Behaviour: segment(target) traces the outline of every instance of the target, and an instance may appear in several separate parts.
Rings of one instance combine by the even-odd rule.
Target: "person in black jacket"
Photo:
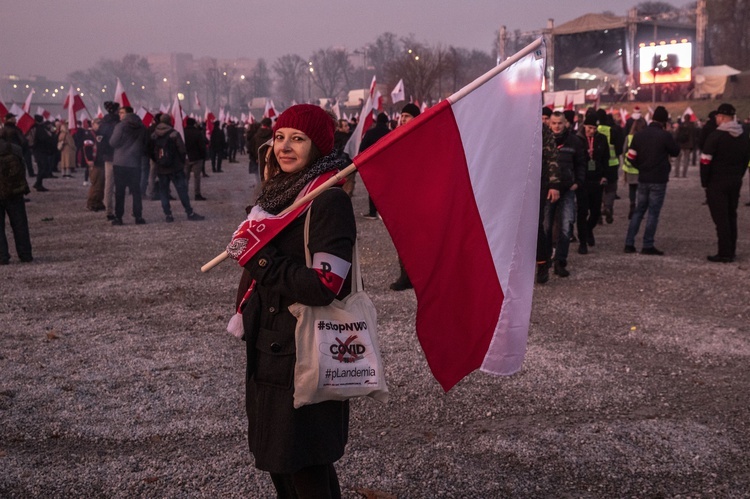
[[[560,231],[555,248],[554,273],[562,278],[570,275],[567,266],[567,260],[570,241],[576,214],[575,191],[585,182],[586,166],[585,154],[582,141],[570,132],[564,115],[556,110],[549,118],[549,126],[553,133],[557,150],[558,177],[549,184],[549,191],[555,190],[559,193],[555,202],[549,197],[545,206],[545,231],[548,243],[548,248],[552,249],[553,239],[553,228],[556,219],[559,219]]]
[[[47,123],[46,123],[41,115],[35,115],[34,136],[33,156],[37,164],[37,177],[34,185],[34,189],[39,192],[44,192],[49,190],[42,185],[45,178],[55,178],[52,172],[54,158],[57,152],[57,138],[55,133]]]
[[[213,128],[210,135],[209,152],[213,172],[222,172],[221,168],[226,144],[226,137],[219,121],[217,119],[213,124]]]
[[[644,129],[634,135],[627,153],[628,159],[639,172],[639,182],[636,195],[636,208],[630,221],[626,237],[624,251],[628,253],[635,253],[635,238],[639,230],[641,222],[648,210],[648,216],[644,231],[642,253],[648,255],[663,255],[664,253],[655,247],[654,240],[661,208],[663,204],[666,192],[666,188],[671,168],[670,157],[678,156],[680,149],[672,134],[665,129],[669,118],[667,110],[662,106],[658,106],[654,112],[653,121]]]
[[[21,262],[29,262],[33,261],[27,214],[25,206],[24,195],[29,193],[29,188],[25,176],[25,166],[21,147],[0,137],[0,159],[8,176],[0,176],[0,265],[8,265],[10,258],[7,238],[5,232],[5,219],[7,214],[13,234],[17,256]]]
[[[738,233],[737,220],[737,210],[744,173],[750,160],[750,140],[743,128],[735,119],[735,107],[725,102],[718,107],[716,117],[717,128],[706,139],[702,149],[700,173],[702,186],[706,189],[706,195],[712,219],[716,227],[718,242],[718,253],[707,257],[710,262],[728,263],[734,261],[736,254],[736,246]]]
[[[197,124],[195,118],[188,118],[186,122],[187,126],[184,131],[185,137],[185,145],[187,153],[187,160],[185,166],[185,171],[187,183],[189,184],[191,173],[194,179],[194,197],[195,201],[202,201],[207,199],[201,195],[201,179],[205,161],[206,139],[202,129]]]
[[[343,456],[348,439],[349,417],[349,402],[331,400],[294,408],[294,376],[296,355],[295,332],[297,320],[288,309],[294,303],[313,306],[326,306],[349,295],[352,287],[350,269],[357,230],[351,200],[341,188],[335,187],[326,190],[311,203],[308,248],[312,256],[312,267],[306,265],[304,232],[305,216],[296,217],[260,249],[254,244],[249,246],[258,251],[243,257],[248,246],[231,244],[227,249],[230,256],[243,263],[244,271],[239,295],[243,296],[253,280],[253,288],[241,305],[244,335],[247,349],[246,400],[249,445],[256,468],[269,472],[278,497],[341,498],[341,491],[334,464]],[[290,107],[280,115],[275,125],[273,149],[268,161],[268,176],[254,209],[276,215],[292,204],[305,185],[322,175],[348,166],[332,154],[334,122],[319,106],[303,104]]]
[[[595,245],[594,229],[597,225],[601,216],[602,188],[607,182],[605,175],[610,157],[609,152],[609,145],[605,136],[597,131],[598,123],[595,114],[587,114],[583,126],[579,131],[579,139],[583,141],[586,158],[585,184],[575,192],[578,205],[578,214],[577,227],[580,244],[578,252],[586,255],[589,247]]]
[[[362,139],[358,153],[362,152],[374,144],[380,139],[386,135],[390,130],[388,127],[388,116],[384,113],[379,113],[376,119],[376,125],[371,129],[366,131]],[[368,195],[369,209],[368,213],[363,214],[362,216],[367,219],[376,220],[378,216],[377,210],[371,198]],[[416,110],[416,115],[419,115],[419,110],[416,105],[411,104]],[[414,117],[413,115],[406,111],[407,115]],[[410,111],[414,114],[414,110]],[[402,115],[405,113],[402,110]]]

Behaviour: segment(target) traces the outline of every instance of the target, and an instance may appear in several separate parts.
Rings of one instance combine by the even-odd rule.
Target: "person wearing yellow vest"
[[[623,152],[622,148],[624,141],[624,135],[621,127],[615,124],[613,117],[601,108],[597,110],[597,118],[599,122],[597,131],[606,137],[609,147],[609,156],[608,167],[605,171],[605,177],[608,183],[604,186],[603,201],[603,208],[602,212],[608,224],[613,223],[614,203],[617,193],[617,187],[618,173],[620,165],[620,158]]]
[[[630,205],[628,219],[631,220],[636,204],[636,196],[638,184],[638,170],[627,156],[623,157],[622,169],[624,172],[624,184],[629,185],[629,197]],[[631,123],[631,127],[629,133],[626,137],[624,145],[624,150],[629,150],[634,134],[648,126],[644,118],[638,118]]]

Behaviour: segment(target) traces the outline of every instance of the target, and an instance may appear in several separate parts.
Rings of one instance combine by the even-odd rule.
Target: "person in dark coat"
[[[266,177],[266,173],[260,165],[264,164],[263,159],[259,157],[259,150],[267,141],[271,139],[273,133],[272,128],[272,122],[270,118],[263,118],[260,123],[260,126],[254,135],[251,141],[249,154],[252,159],[258,164],[260,181],[264,181]]]
[[[35,115],[34,136],[33,156],[37,164],[38,169],[34,189],[39,192],[45,192],[49,190],[43,184],[44,178],[55,178],[52,172],[54,158],[57,152],[57,137],[53,130],[50,128],[41,115]]]
[[[716,227],[718,242],[718,253],[707,257],[708,261],[724,263],[733,262],[736,256],[736,246],[738,233],[737,213],[743,176],[750,160],[750,140],[740,124],[735,119],[736,110],[731,104],[725,103],[720,105],[715,116],[717,127],[706,139],[702,149],[700,173],[702,186],[706,189],[706,196],[712,219]]]
[[[389,120],[387,115],[384,113],[379,113],[376,118],[376,125],[371,129],[366,131],[361,141],[358,153],[360,153],[364,151],[390,132],[388,125]],[[371,198],[368,195],[369,211],[361,216],[365,218],[373,220],[378,218],[377,210]],[[416,113],[418,116],[419,112],[418,107],[412,104],[413,107],[417,109]]]
[[[570,240],[576,215],[576,199],[575,191],[584,184],[587,166],[583,144],[577,136],[573,135],[566,123],[567,121],[561,112],[555,110],[549,118],[549,126],[553,133],[558,153],[558,175],[555,182],[550,182],[549,189],[557,191],[557,200],[548,199],[545,205],[545,230],[549,249],[553,248],[553,229],[556,220],[559,220],[560,231],[555,245],[554,268],[555,274],[561,277],[566,277],[570,275],[567,265],[567,260]],[[550,253],[545,260],[550,260],[552,255]]]
[[[226,138],[223,130],[220,125],[220,121],[216,120],[213,125],[213,129],[211,132],[209,146],[209,155],[211,160],[212,170],[214,172],[222,172],[221,166],[226,145]]]
[[[635,253],[635,238],[639,230],[641,222],[648,212],[643,238],[642,254],[659,256],[665,254],[655,247],[655,238],[660,212],[664,201],[671,168],[670,157],[678,156],[680,149],[672,134],[666,130],[668,119],[668,111],[662,106],[658,106],[654,112],[652,123],[634,135],[627,153],[628,159],[639,172],[639,182],[636,194],[636,207],[629,224],[625,242],[624,253]]]
[[[116,125],[108,143],[113,147],[113,169],[115,188],[115,217],[112,221],[112,225],[123,225],[123,220],[126,188],[130,193],[133,199],[133,215],[136,224],[146,224],[142,216],[142,199],[140,187],[141,171],[143,159],[146,155],[147,131],[140,117],[133,112],[133,108],[128,105],[118,109],[120,120]]]
[[[236,155],[239,148],[239,138],[237,125],[234,121],[230,121],[226,128],[227,148],[227,158],[229,163],[236,163]]]
[[[188,183],[186,177],[186,147],[181,135],[171,125],[171,116],[163,113],[153,132],[149,137],[147,147],[149,157],[155,162],[159,188],[159,195],[166,222],[170,223],[174,222],[170,201],[170,185],[173,184],[189,221],[201,221],[205,218],[194,211],[190,203],[188,191]],[[170,158],[166,150],[171,150],[175,156]]]
[[[8,265],[10,258],[7,238],[5,232],[6,213],[13,233],[17,255],[21,262],[29,262],[33,260],[28,221],[25,205],[24,195],[29,193],[29,188],[25,176],[25,166],[22,148],[0,137],[0,161],[4,164],[14,165],[8,170],[9,176],[0,176],[0,265]]]
[[[590,247],[595,246],[594,229],[597,225],[601,216],[601,208],[603,192],[602,186],[607,184],[606,173],[609,167],[610,148],[605,136],[598,132],[598,121],[595,114],[588,114],[585,118],[583,125],[579,130],[578,136],[583,142],[586,155],[586,167],[585,182],[582,188],[576,189],[577,211],[577,228],[580,244],[578,252],[585,255]]]
[[[191,173],[194,179],[194,199],[197,201],[203,201],[207,199],[201,195],[201,179],[206,157],[206,137],[194,118],[188,118],[186,122],[186,128],[184,129],[187,160],[185,166],[186,179],[189,185]]]
[[[350,198],[340,187],[326,189],[310,206],[309,250],[313,260],[312,269],[306,266],[304,242],[304,216],[296,217],[271,240],[253,255],[245,260],[232,243],[227,249],[229,254],[243,264],[245,271],[238,296],[243,296],[251,280],[255,287],[241,306],[247,354],[246,403],[249,445],[257,468],[269,472],[279,497],[341,498],[340,486],[333,463],[342,457],[348,439],[349,401],[327,401],[294,409],[295,330],[297,321],[288,309],[294,303],[313,306],[326,306],[336,298],[343,299],[351,292],[351,275],[349,269],[356,237],[356,225]],[[334,127],[333,119],[318,106],[303,104],[290,107],[280,115],[274,127],[274,144],[268,163],[269,178],[264,184],[255,208],[276,215],[292,204],[302,188],[320,175],[348,166],[332,155]],[[335,277],[325,275],[331,260],[344,264]]]

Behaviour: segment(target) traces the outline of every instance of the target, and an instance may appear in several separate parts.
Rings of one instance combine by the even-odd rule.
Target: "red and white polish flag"
[[[140,117],[145,127],[149,127],[153,121],[153,116],[145,107],[141,106],[138,110],[136,114]]]
[[[9,111],[6,105],[5,104],[1,94],[0,95],[0,119],[4,119],[6,115]]]
[[[362,139],[371,126],[374,121],[373,113],[377,104],[374,99],[376,90],[376,77],[374,74],[370,87],[368,96],[359,115],[359,120],[354,131],[345,145],[344,152],[352,158],[358,154]]]
[[[116,87],[115,91],[114,102],[118,103],[121,107],[126,106],[131,106],[128,98],[124,90],[124,88],[119,78],[117,78]]]
[[[30,114],[26,112],[16,104],[13,104],[10,109],[9,112],[16,115],[16,126],[21,130],[24,135],[28,133],[28,132],[35,123],[34,118]]]
[[[535,268],[542,144],[541,134],[542,80],[544,68],[544,45],[539,39],[479,79],[385,137],[353,160],[388,230],[414,286],[418,302],[416,324],[417,335],[434,376],[446,391],[475,369],[498,375],[510,375],[520,370],[525,355],[532,300]]]
[[[22,108],[24,112],[29,113],[31,112],[30,107],[31,109],[31,104],[32,98],[36,91],[32,88],[29,93]]]
[[[172,106],[171,115],[174,129],[179,133],[184,141],[184,135],[185,117],[180,104],[178,96],[176,95]]]
[[[63,104],[63,109],[68,111],[67,121],[69,130],[73,133],[77,126],[77,117],[76,113],[81,110],[85,109],[85,105],[80,96],[73,89],[72,85],[70,85],[68,93]]]

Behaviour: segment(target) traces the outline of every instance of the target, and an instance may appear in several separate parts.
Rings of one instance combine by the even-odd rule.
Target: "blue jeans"
[[[575,191],[569,191],[562,192],[558,201],[554,203],[546,202],[545,207],[545,236],[547,240],[549,251],[552,247],[554,221],[559,212],[560,220],[560,231],[555,248],[555,260],[565,264],[567,261],[571,236],[576,214],[576,204]]]
[[[658,223],[660,212],[664,202],[667,184],[665,183],[639,183],[636,195],[636,207],[630,222],[627,233],[625,244],[628,246],[635,246],[635,238],[639,230],[641,222],[647,210],[648,212],[643,238],[643,248],[654,248],[654,239]]]
[[[187,215],[191,215],[193,211],[189,200],[187,180],[185,174],[184,169],[181,168],[177,171],[170,174],[157,174],[159,181],[159,191],[162,208],[165,215],[172,215],[169,197],[169,186],[170,180],[174,185],[179,198],[184,208]]]

